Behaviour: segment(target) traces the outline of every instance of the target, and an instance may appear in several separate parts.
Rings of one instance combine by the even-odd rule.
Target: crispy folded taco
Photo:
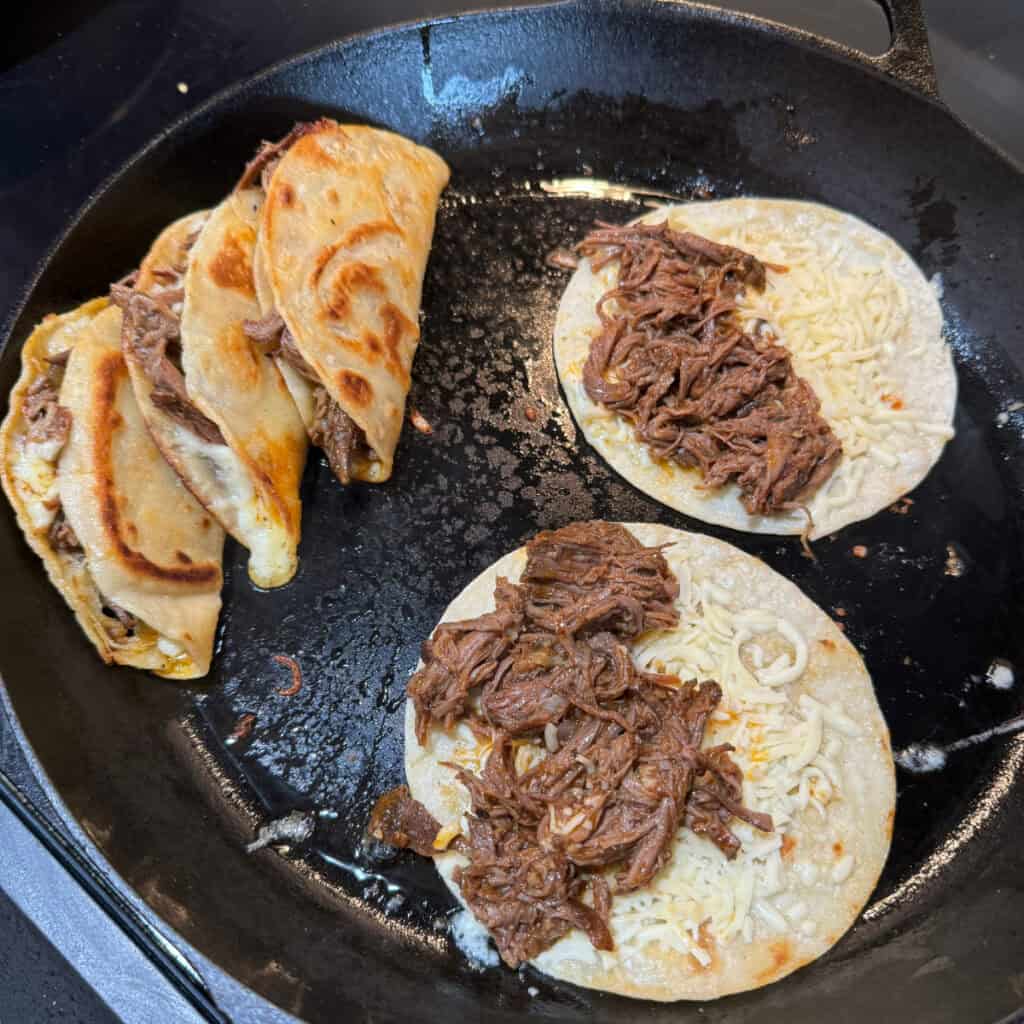
[[[261,587],[275,587],[287,582],[296,572],[301,513],[298,491],[307,445],[304,427],[276,365],[245,335],[244,324],[259,316],[252,270],[259,202],[259,195],[252,191],[231,196],[212,211],[194,214],[170,225],[159,237],[141,266],[135,286],[115,285],[112,295],[125,311],[123,346],[140,405],[159,448],[195,495],[233,537],[249,549],[249,577]]]
[[[12,394],[10,412],[0,432],[3,486],[29,543],[43,561],[50,578],[75,613],[78,622],[105,661],[148,669],[169,678],[195,678],[208,672],[220,604],[222,529],[200,506],[165,462],[150,436],[137,406],[121,351],[121,311],[103,299],[42,323],[24,345],[22,375]]]
[[[580,245],[582,259],[562,298],[555,325],[555,362],[570,406],[585,437],[624,478],[662,503],[704,521],[756,533],[824,535],[878,512],[921,483],[951,437],[957,385],[950,352],[943,340],[941,310],[934,291],[910,257],[892,239],[854,217],[814,203],[760,199],[735,199],[667,207],[626,226],[601,225]]]
[[[657,525],[581,523],[541,535],[481,573],[446,610],[410,683],[405,732],[407,785],[378,802],[369,830],[380,839],[432,856],[447,885],[485,927],[510,967],[527,961],[557,978],[625,995],[658,1000],[708,999],[768,984],[822,955],[851,926],[875,886],[890,846],[895,798],[893,761],[887,732],[863,661],[835,624],[801,592],[758,560],[723,542]]]
[[[239,191],[260,186],[264,192],[256,260],[256,283],[265,319],[250,330],[275,356],[314,443],[323,449],[337,478],[382,482],[390,476],[418,341],[420,297],[439,197],[450,171],[438,154],[387,131],[323,120],[299,126],[278,144],[265,144],[240,180]]]

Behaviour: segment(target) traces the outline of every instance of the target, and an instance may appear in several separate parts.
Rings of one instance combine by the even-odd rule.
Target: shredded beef
[[[469,819],[469,865],[455,869],[454,878],[474,915],[490,932],[504,960],[513,967],[538,955],[573,928],[584,931],[596,949],[612,950],[614,946],[607,919],[581,899],[587,883],[561,849],[541,847],[529,832],[504,822],[474,817]]]
[[[76,534],[61,510],[56,515],[48,531],[48,538],[52,547],[56,550],[71,553],[76,553],[82,551],[82,546]]]
[[[28,388],[23,408],[23,414],[28,423],[26,438],[32,442],[40,442],[56,441],[63,444],[69,435],[72,419],[70,411],[58,403],[59,382],[53,370],[36,379]]]
[[[298,123],[278,142],[263,141],[252,160],[247,163],[241,177],[235,187],[236,191],[251,187],[258,180],[262,189],[266,191],[277,164],[293,143],[303,136],[319,129],[324,122],[319,121],[307,123]]]
[[[275,310],[263,318],[254,320],[248,319],[243,321],[243,332],[247,338],[265,349],[267,355],[275,355],[279,349],[282,331],[285,327],[283,318]]]
[[[314,421],[309,433],[311,441],[323,450],[334,473],[340,482],[347,485],[351,481],[354,458],[366,449],[365,435],[350,417],[321,385],[314,390]]]
[[[424,856],[432,856],[436,851],[433,844],[441,827],[423,805],[412,799],[407,786],[399,786],[379,799],[375,805],[367,831],[375,838],[401,848],[410,848]]]
[[[648,885],[670,858],[675,835],[684,824],[712,841],[729,857],[735,857],[741,843],[728,826],[735,816],[766,832],[772,829],[771,817],[742,807],[742,775],[730,758],[728,745],[701,750],[707,720],[723,696],[717,682],[687,682],[637,669],[628,645],[643,632],[677,626],[678,583],[660,549],[644,547],[622,526],[594,521],[540,534],[527,546],[527,562],[518,584],[497,580],[494,610],[472,619],[441,624],[422,648],[423,666],[408,683],[420,743],[426,742],[430,729],[465,721],[493,746],[480,774],[450,764],[469,795],[468,832],[455,847],[470,861],[454,875],[467,905],[491,933],[504,960],[512,967],[537,955],[574,927],[583,930],[597,949],[613,948],[608,924],[612,892],[630,892]],[[438,825],[406,792],[382,798],[370,827],[377,838],[430,856]],[[545,745],[549,754],[528,770],[516,770],[517,747],[523,742]]]
[[[108,600],[103,599],[102,612],[105,618],[104,627],[109,636],[115,641],[124,641],[134,637],[140,621],[127,610]]]
[[[279,359],[288,364],[313,384],[318,384],[318,377],[302,355],[297,346],[291,333],[287,328],[283,319],[275,310],[260,320],[243,320],[243,331],[250,340],[261,346],[266,354]]]
[[[663,225],[599,225],[577,248],[596,271],[618,259],[617,284],[597,302],[602,329],[594,339],[582,374],[587,395],[632,422],[637,438],[658,458],[701,469],[706,487],[718,487],[735,480],[749,514],[770,514],[799,506],[830,476],[841,454],[841,444],[819,412],[820,404],[809,384],[794,373],[788,352],[772,338],[744,332],[735,315],[738,293],[744,286],[760,290],[765,286],[765,266],[752,255],[687,232],[677,232]]]
[[[127,355],[134,359],[154,386],[150,394],[152,403],[204,441],[219,444],[226,443],[217,425],[192,404],[188,396],[183,375],[169,354],[180,342],[180,321],[163,302],[121,284],[111,286],[111,298],[123,310],[122,344]]]
[[[245,320],[242,326],[246,336],[262,347],[266,353],[286,362],[313,384],[314,411],[313,422],[308,431],[311,442],[323,450],[334,473],[343,484],[350,484],[354,460],[357,456],[371,454],[363,431],[320,383],[316,374],[303,357],[283,319],[275,310],[260,320]]]

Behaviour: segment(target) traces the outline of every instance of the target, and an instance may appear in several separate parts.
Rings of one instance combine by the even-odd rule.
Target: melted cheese
[[[812,863],[788,864],[781,857],[785,838],[796,817],[810,807],[826,817],[828,804],[841,798],[842,780],[835,760],[844,739],[860,732],[853,720],[806,695],[794,696],[790,689],[800,681],[808,662],[808,640],[788,619],[763,609],[733,611],[731,593],[711,582],[691,579],[684,563],[668,551],[670,566],[687,584],[678,604],[683,625],[675,631],[647,635],[633,650],[639,667],[674,673],[685,679],[714,677],[723,687],[723,699],[709,726],[705,744],[731,743],[735,749],[731,756],[744,774],[744,804],[771,815],[776,829],[767,835],[738,820],[731,826],[744,845],[735,860],[729,861],[713,844],[684,828],[676,838],[672,861],[640,902],[615,899],[612,914],[612,931],[625,948],[650,941],[686,951],[703,964],[694,941],[679,924],[688,920],[706,922],[716,942],[750,941],[759,936],[797,931],[806,934],[807,905],[788,892],[793,886],[813,884],[818,870]],[[853,870],[853,860],[837,862],[831,880],[842,883]],[[638,906],[642,906],[645,924],[637,928]]]
[[[63,443],[56,440],[37,442],[23,440],[18,444],[15,460],[11,470],[14,482],[33,529],[40,532],[48,529],[53,522],[60,504],[57,488],[56,465]]]
[[[174,443],[182,453],[201,464],[205,462],[212,467],[212,478],[218,486],[207,493],[207,506],[219,520],[250,552],[250,576],[257,585],[270,585],[288,576],[293,570],[292,550],[285,531],[276,514],[255,488],[243,462],[229,445],[205,441],[187,428],[175,425],[172,429]]]

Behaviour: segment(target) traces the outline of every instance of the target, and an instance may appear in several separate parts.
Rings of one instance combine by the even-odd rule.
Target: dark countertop
[[[0,226],[0,304],[6,320],[65,223],[103,180],[159,130],[230,83],[276,61],[353,32],[457,9],[457,0],[378,0],[373,4],[284,0],[245,5],[221,0],[84,0],[72,5],[24,6],[9,30],[0,68],[7,147],[0,169],[0,195],[5,213]],[[0,828],[5,847],[0,859],[0,1023],[27,1024],[61,1019],[87,1024],[109,1024],[112,1020],[191,1023],[202,1019],[27,830],[1,803]],[[1024,165],[1024,5],[988,0],[924,0],[942,98],[963,119]],[[884,50],[889,36],[884,16],[873,0],[734,0],[729,6],[809,29],[875,54]],[[17,758],[9,735],[0,728],[0,764]],[[254,1003],[246,1019],[285,1020],[276,1010],[267,1015]]]

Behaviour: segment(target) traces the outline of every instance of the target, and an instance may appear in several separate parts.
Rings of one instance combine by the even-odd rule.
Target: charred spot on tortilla
[[[892,758],[862,752],[887,732],[862,661],[820,608],[757,559],[711,538],[646,524],[583,523],[540,535],[484,572],[454,601],[423,648],[421,665],[409,682],[405,737],[408,790],[387,794],[370,819],[374,836],[432,857],[445,882],[490,933],[507,964],[528,960],[542,971],[582,985],[652,1000],[706,999],[770,983],[824,953],[852,923],[882,869],[890,839],[888,821],[895,797]],[[828,657],[811,639],[823,635],[837,646]]]
[[[286,183],[277,194],[281,205],[286,208],[290,208],[294,206],[296,200],[294,188]]]
[[[788,942],[784,939],[771,943],[769,948],[771,956],[771,964],[763,971],[758,978],[764,982],[769,982],[780,976],[783,968],[790,959],[791,953]]]
[[[364,407],[370,403],[373,397],[373,390],[368,380],[359,374],[348,370],[341,370],[337,376],[337,384],[340,392],[354,404],[358,406]]]
[[[353,306],[352,299],[361,292],[372,291],[387,295],[387,289],[382,280],[380,272],[377,267],[359,262],[351,262],[342,265],[328,287],[329,291],[326,300],[328,311],[333,318],[340,319],[349,315],[352,311]]]
[[[250,256],[235,237],[227,236],[223,245],[209,265],[209,274],[213,281],[221,287],[234,289],[247,296],[255,296]]]
[[[348,230],[339,243],[338,248],[345,249],[352,249],[382,234],[394,234],[400,236],[404,233],[392,218],[385,219],[369,220],[358,224]]]
[[[384,340],[388,351],[392,358],[397,361],[400,355],[400,349],[404,339],[408,339],[414,343],[418,340],[419,332],[418,324],[414,323],[398,308],[390,303],[386,303],[381,309],[381,317],[384,327]]]

